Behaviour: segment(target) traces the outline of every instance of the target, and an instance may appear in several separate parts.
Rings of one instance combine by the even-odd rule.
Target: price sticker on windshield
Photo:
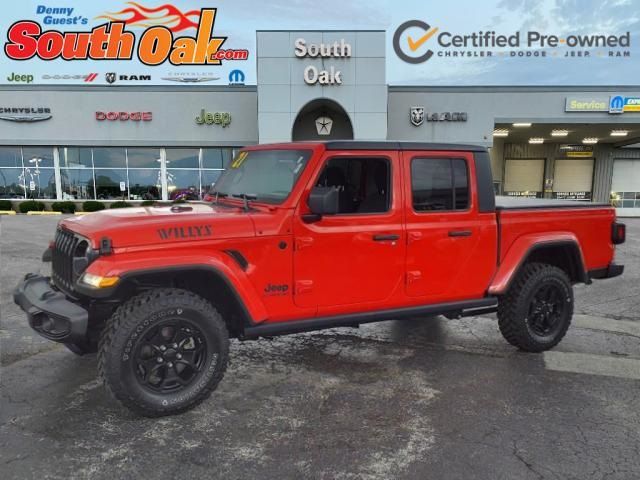
[[[239,153],[237,157],[233,161],[230,166],[232,168],[236,169],[240,167],[247,157],[248,156],[248,152],[244,151]]]

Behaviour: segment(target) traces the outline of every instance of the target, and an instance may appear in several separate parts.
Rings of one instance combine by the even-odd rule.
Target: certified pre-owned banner
[[[453,0],[445,2],[362,0],[324,0],[320,2],[292,2],[288,0],[5,0],[0,21],[4,52],[0,59],[0,84],[145,85],[200,85],[257,84],[257,56],[274,65],[284,65],[269,55],[278,48],[265,40],[262,53],[256,48],[256,32],[268,30],[292,31],[291,45],[303,30],[352,45],[355,50],[383,51],[369,48],[363,35],[357,45],[352,31],[382,30],[386,32],[386,80],[391,85],[590,85],[607,86],[639,84],[640,64],[637,49],[640,32],[640,0],[609,0],[574,2],[551,0],[532,2],[517,0]],[[623,111],[637,107],[631,103],[622,106]]]

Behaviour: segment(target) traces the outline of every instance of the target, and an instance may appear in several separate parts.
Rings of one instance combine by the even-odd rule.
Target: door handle
[[[401,235],[395,234],[375,234],[377,235],[373,235],[373,241],[395,241],[399,240],[400,236]]]
[[[471,230],[453,230],[448,232],[448,236],[451,237],[469,237],[473,234]]]

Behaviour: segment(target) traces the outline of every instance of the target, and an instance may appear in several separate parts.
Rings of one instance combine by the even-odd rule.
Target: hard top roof
[[[327,150],[430,150],[435,151],[439,150],[446,151],[462,151],[487,152],[485,147],[474,145],[447,143],[414,142],[406,141],[364,141],[340,140],[338,141],[330,141],[322,142]]]

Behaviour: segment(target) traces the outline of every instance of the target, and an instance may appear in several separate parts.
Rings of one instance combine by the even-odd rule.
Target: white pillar
[[[59,151],[59,147],[53,147],[53,153],[54,169],[56,192],[56,200],[62,200],[62,191],[60,166]]]

